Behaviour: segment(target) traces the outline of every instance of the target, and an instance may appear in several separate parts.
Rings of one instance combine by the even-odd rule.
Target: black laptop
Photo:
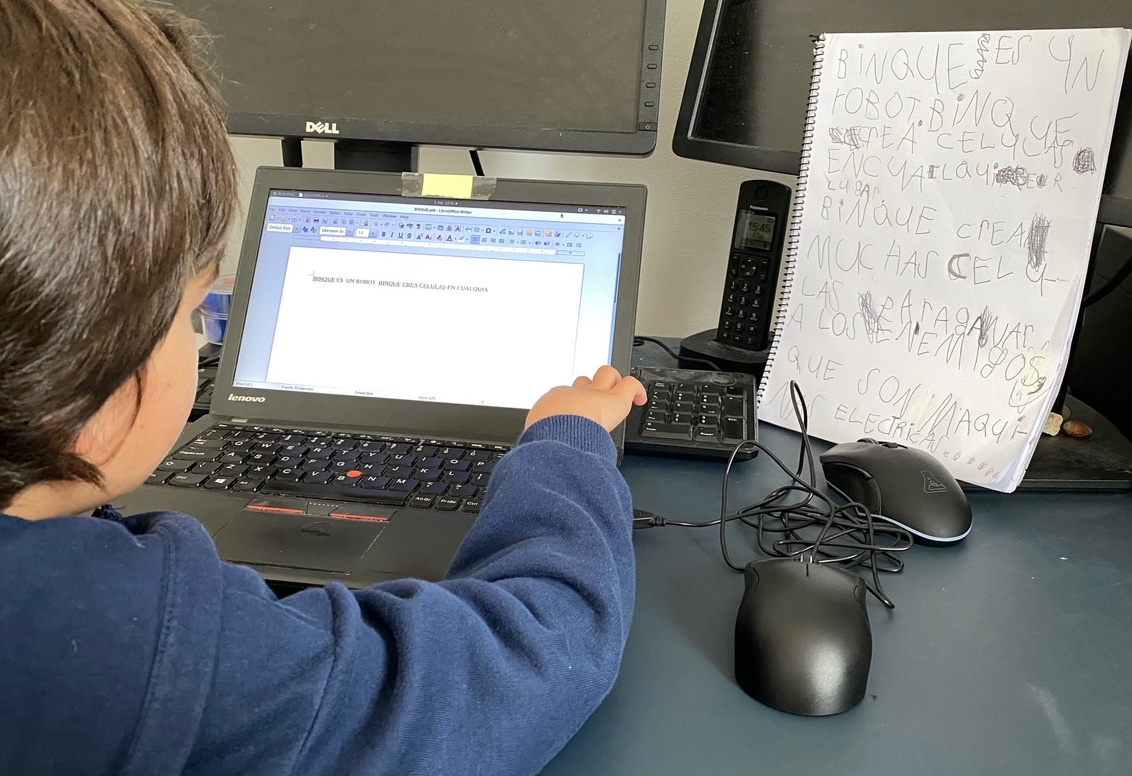
[[[440,579],[480,508],[493,469],[521,433],[526,412],[543,392],[609,362],[625,374],[630,365],[646,197],[643,186],[499,180],[488,198],[402,196],[403,187],[421,194],[421,179],[398,174],[262,168],[256,174],[226,337],[208,415],[192,423],[147,484],[115,503],[126,513],[160,509],[185,511],[207,526],[223,559],[252,566],[279,585],[321,584],[335,580],[356,588],[400,576]]]

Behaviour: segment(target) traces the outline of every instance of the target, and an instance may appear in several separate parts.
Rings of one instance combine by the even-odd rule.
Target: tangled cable
[[[897,554],[911,549],[914,540],[909,532],[884,521],[878,522],[864,505],[850,500],[838,491],[844,502],[835,501],[828,493],[824,475],[817,465],[808,433],[808,411],[800,387],[791,380],[790,396],[802,439],[797,468],[792,470],[770,450],[759,442],[745,441],[737,444],[724,471],[719,519],[706,522],[690,522],[671,520],[640,510],[635,511],[634,528],[673,526],[696,528],[719,526],[721,551],[725,563],[734,570],[742,571],[744,566],[734,563],[728,549],[727,524],[737,521],[756,529],[759,550],[770,557],[804,558],[819,563],[832,563],[847,569],[871,569],[872,584],[865,583],[870,592],[889,609],[896,608],[880,582],[879,572],[898,573],[905,566]],[[768,457],[790,478],[790,483],[773,490],[762,500],[731,513],[728,509],[728,492],[732,467],[738,453],[753,448]]]

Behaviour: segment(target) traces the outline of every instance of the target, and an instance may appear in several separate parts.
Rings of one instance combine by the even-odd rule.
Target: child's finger
[[[621,378],[620,373],[610,365],[604,365],[597,370],[592,381],[594,387],[603,390],[609,390],[615,386]]]
[[[636,377],[624,377],[612,389],[612,391],[638,405],[644,405],[648,401],[647,391],[641,382]]]

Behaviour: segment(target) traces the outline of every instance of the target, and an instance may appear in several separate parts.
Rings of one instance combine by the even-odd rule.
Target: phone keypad
[[[749,350],[759,350],[766,348],[773,289],[770,276],[770,257],[733,252],[730,258],[727,280],[717,335],[719,341]]]

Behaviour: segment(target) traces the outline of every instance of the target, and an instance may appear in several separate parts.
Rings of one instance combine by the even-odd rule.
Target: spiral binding
[[[800,224],[806,194],[817,107],[818,90],[825,52],[825,35],[811,36],[814,44],[814,60],[802,141],[801,160],[791,217],[791,225],[788,239],[789,243],[783,267],[783,280],[782,295],[773,325],[774,335],[770,345],[763,378],[760,382],[756,398],[757,406],[761,406],[769,376],[773,368],[779,345],[779,335],[786,322],[786,315],[792,290],[793,278],[800,243]]]

